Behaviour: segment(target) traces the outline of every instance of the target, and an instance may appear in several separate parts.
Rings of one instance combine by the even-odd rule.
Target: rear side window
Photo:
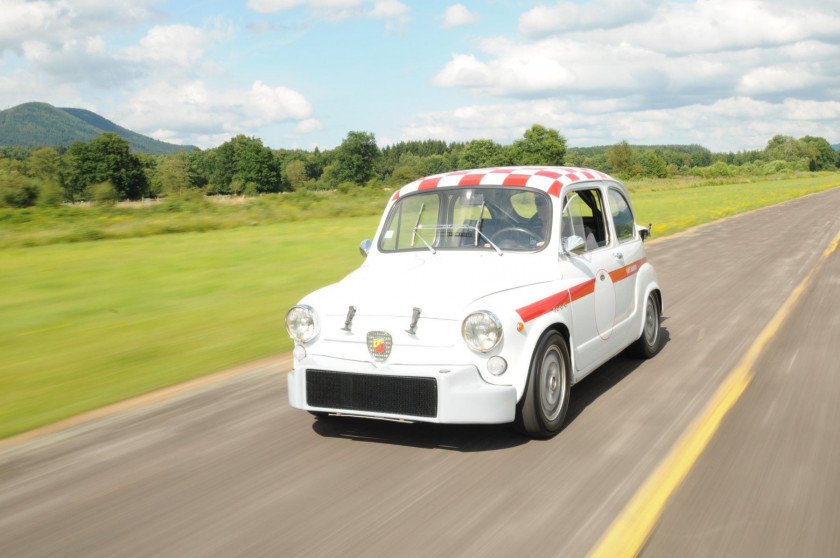
[[[597,188],[572,191],[568,193],[564,201],[565,208],[562,216],[561,233],[562,239],[575,235],[584,239],[586,244],[586,251],[591,251],[609,244],[609,240],[605,214],[603,210],[604,206],[601,195],[601,191]]]
[[[608,196],[611,213],[617,238],[619,242],[630,240],[634,239],[634,217],[627,201],[619,191],[612,189],[608,190]]]

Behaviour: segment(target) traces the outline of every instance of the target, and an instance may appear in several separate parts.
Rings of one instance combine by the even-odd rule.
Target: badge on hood
[[[372,331],[367,333],[367,346],[370,354],[376,361],[381,362],[385,361],[390,354],[392,345],[392,338],[390,334],[382,331]]]

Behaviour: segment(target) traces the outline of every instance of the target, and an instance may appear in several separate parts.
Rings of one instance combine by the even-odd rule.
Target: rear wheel
[[[632,352],[637,356],[641,358],[651,358],[659,352],[661,345],[660,315],[658,302],[655,295],[652,291],[648,296],[646,303],[644,321],[642,334],[638,340],[632,345]]]
[[[540,340],[533,355],[526,390],[518,406],[516,426],[520,432],[533,437],[544,438],[552,436],[560,430],[568,409],[571,383],[571,362],[568,346],[563,336],[555,332],[547,332]]]

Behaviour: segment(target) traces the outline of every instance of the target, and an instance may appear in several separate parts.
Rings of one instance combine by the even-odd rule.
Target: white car
[[[532,437],[549,437],[561,428],[569,403],[570,387],[630,345],[642,357],[651,357],[660,349],[662,300],[657,274],[646,258],[643,242],[650,230],[636,224],[628,194],[623,184],[603,173],[589,169],[562,167],[511,167],[450,172],[417,180],[396,191],[387,205],[374,240],[361,242],[365,262],[341,281],[309,294],[286,313],[286,328],[295,342],[293,370],[288,375],[289,404],[319,416],[330,414],[443,423],[513,423]]]

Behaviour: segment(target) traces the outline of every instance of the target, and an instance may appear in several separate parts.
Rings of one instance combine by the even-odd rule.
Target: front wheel
[[[641,358],[651,358],[657,354],[661,347],[661,335],[659,306],[655,295],[652,291],[648,296],[646,303],[642,336],[632,345],[632,352],[637,356]]]
[[[562,426],[569,404],[571,381],[571,362],[568,346],[563,336],[555,332],[547,332],[537,345],[533,356],[525,392],[517,408],[516,426],[519,431],[531,437],[546,438],[556,434]]]

